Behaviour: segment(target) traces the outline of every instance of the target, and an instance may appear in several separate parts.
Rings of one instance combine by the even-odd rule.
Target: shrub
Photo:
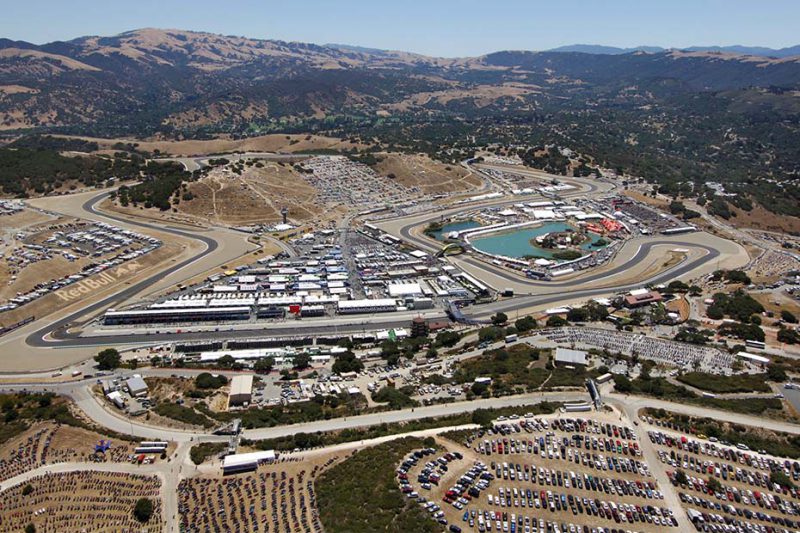
[[[152,516],[153,512],[153,504],[151,500],[147,498],[140,498],[136,503],[133,512],[134,516],[136,520],[142,523],[148,522]]]
[[[216,375],[206,372],[196,375],[195,382],[195,386],[200,389],[217,389],[227,384],[228,380],[225,376],[220,374]]]

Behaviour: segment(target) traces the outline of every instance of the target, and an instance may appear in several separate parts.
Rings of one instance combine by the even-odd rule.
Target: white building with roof
[[[250,402],[252,398],[253,378],[255,377],[251,374],[246,375],[237,375],[232,378],[231,383],[229,397],[229,406],[241,405]]]
[[[576,350],[557,347],[555,355],[555,362],[558,363],[574,365],[577,364],[585,366],[587,363],[586,358],[587,352],[580,350]]]

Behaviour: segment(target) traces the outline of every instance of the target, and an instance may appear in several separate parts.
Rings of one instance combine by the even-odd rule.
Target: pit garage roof
[[[401,284],[392,284],[388,286],[389,295],[392,297],[411,296],[415,295],[424,294],[419,283],[403,283]]]
[[[560,347],[556,349],[555,361],[560,363],[575,364],[586,365],[586,351],[568,349]]]

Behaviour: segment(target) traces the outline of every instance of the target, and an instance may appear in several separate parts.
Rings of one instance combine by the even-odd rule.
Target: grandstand
[[[103,324],[108,325],[134,325],[168,323],[181,323],[209,321],[249,320],[251,315],[250,307],[223,307],[221,308],[177,309],[151,309],[122,311],[108,310],[103,317]]]

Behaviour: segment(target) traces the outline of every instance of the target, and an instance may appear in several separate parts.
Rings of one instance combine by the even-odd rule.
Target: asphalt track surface
[[[29,345],[36,347],[53,347],[55,342],[46,340],[47,335],[58,340],[57,346],[80,346],[80,339],[77,335],[64,333],[64,328],[70,323],[83,316],[98,310],[109,308],[116,302],[121,302],[149,287],[153,282],[181,269],[215,251],[218,246],[217,241],[208,237],[187,232],[174,228],[156,225],[120,217],[105,212],[101,213],[96,210],[96,205],[111,193],[103,193],[86,201],[81,207],[84,211],[120,222],[144,228],[168,233],[203,242],[206,248],[198,254],[159,272],[159,273],[120,291],[106,298],[88,306],[77,312],[62,318],[29,335],[25,342]]]
[[[45,348],[102,346],[209,340],[295,336],[307,331],[318,335],[356,333],[378,329],[407,326],[407,320],[400,320],[389,315],[372,315],[355,318],[353,322],[335,325],[312,321],[299,321],[283,325],[255,326],[245,329],[234,329],[223,326],[213,331],[195,331],[176,333],[162,332],[152,333],[114,334],[86,337],[66,332],[66,326],[77,319],[90,313],[112,307],[145,289],[154,282],[212,253],[219,244],[212,238],[171,227],[151,224],[97,211],[95,206],[109,193],[103,193],[86,201],[82,207],[89,213],[144,228],[160,231],[203,242],[207,246],[202,252],[79,311],[49,324],[28,336],[25,341],[29,346]],[[524,295],[483,305],[470,309],[469,318],[484,319],[497,312],[509,312],[563,301],[567,298],[580,299],[630,290],[648,283],[657,284],[675,279],[718,257],[721,253],[711,246],[672,240],[644,241],[630,260],[609,270],[578,279],[561,282],[544,282],[526,279],[477,259],[466,257],[458,259],[506,280],[543,290],[539,293]],[[684,261],[668,270],[647,279],[639,280],[635,283],[598,287],[592,285],[605,278],[621,273],[644,260],[655,247],[664,245],[704,249],[705,255],[690,261]],[[418,220],[401,228],[401,237],[429,251],[435,248],[434,244],[412,234],[411,229],[425,222]],[[597,185],[590,183],[587,190],[581,190],[581,195],[597,190]],[[455,212],[470,206],[462,206],[451,211]],[[434,221],[440,213],[429,218]],[[502,203],[516,203],[518,199]]]

